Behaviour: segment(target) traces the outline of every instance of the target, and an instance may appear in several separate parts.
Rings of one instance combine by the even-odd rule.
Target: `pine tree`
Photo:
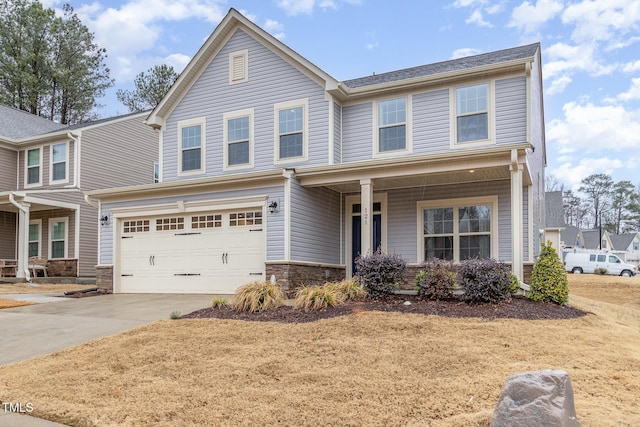
[[[123,90],[118,90],[116,95],[118,100],[126,106],[127,106],[130,112],[138,112],[153,108],[160,102],[178,77],[178,75],[175,71],[172,66],[162,65],[157,65],[148,70],[137,75],[134,81],[135,91]]]

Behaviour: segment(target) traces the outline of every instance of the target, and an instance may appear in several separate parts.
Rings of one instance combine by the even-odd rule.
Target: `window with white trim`
[[[141,233],[150,231],[150,221],[147,219],[143,220],[139,219],[135,219],[133,220],[129,220],[123,221],[123,233]]]
[[[229,214],[229,225],[232,227],[240,226],[261,225],[262,223],[262,211],[250,211],[248,212],[234,212]]]
[[[640,242],[633,242],[633,250],[636,251],[640,250]]]
[[[276,148],[275,146],[276,158],[276,162],[284,162],[292,160],[306,159],[307,153],[307,121],[308,99],[275,104]]]
[[[153,177],[153,183],[159,183],[160,181],[160,169],[159,164],[158,162],[154,162]]]
[[[40,147],[38,148],[30,149],[26,151],[26,159],[25,182],[25,187],[30,186],[36,186],[41,184],[42,178],[42,152]]]
[[[485,83],[470,86],[455,88],[456,136],[457,143],[464,143],[489,139],[489,84]]]
[[[377,123],[378,129],[377,152],[382,153],[394,151],[407,150],[407,97],[400,98],[381,101],[377,102]]]
[[[55,144],[51,145],[50,152],[50,179],[51,183],[62,182],[68,182],[67,174],[68,154],[68,144],[66,143]]]
[[[490,199],[474,200],[470,199],[467,201],[461,200],[446,204],[442,203],[422,202],[418,204],[420,231],[420,252],[423,260],[437,258],[447,260],[460,261],[476,257],[483,259],[494,257],[493,251],[496,241],[496,202]]]
[[[248,109],[240,111],[227,113],[223,114],[224,126],[224,141],[225,145],[224,154],[224,169],[246,168],[253,166],[253,109]]]
[[[49,220],[50,251],[49,258],[54,259],[60,259],[67,258],[68,250],[68,218],[54,218]]]
[[[42,224],[41,220],[32,220],[29,222],[28,245],[28,257],[39,257],[41,252],[41,226]]]
[[[204,172],[205,156],[205,118],[191,120],[178,122],[179,150],[179,175],[195,174]]]
[[[248,49],[230,53],[229,56],[229,84],[233,84],[242,83],[248,81]]]

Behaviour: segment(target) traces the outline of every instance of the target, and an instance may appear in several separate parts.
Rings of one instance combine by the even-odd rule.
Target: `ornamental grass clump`
[[[388,254],[379,249],[375,253],[365,256],[360,256],[355,260],[356,268],[356,275],[358,279],[367,292],[370,299],[384,299],[390,296],[399,285],[403,278],[406,267],[406,261],[396,254]]]
[[[339,282],[333,282],[327,283],[323,286],[336,290],[339,294],[343,295],[343,300],[352,300],[361,299],[367,296],[367,292],[365,288],[360,284],[356,278],[352,278],[350,279],[346,279]]]
[[[331,286],[325,286],[316,286],[302,287],[296,292],[295,301],[295,307],[307,311],[312,311],[319,310],[338,305],[344,303],[344,295]]]
[[[435,258],[435,259],[425,261],[422,265],[422,269],[416,278],[418,295],[423,299],[436,300],[445,300],[450,299],[454,296],[455,280],[456,274],[451,262]]]
[[[278,307],[283,305],[286,298],[284,293],[280,286],[276,283],[266,282],[253,282],[244,285],[239,288],[233,298],[233,308],[237,311],[256,312]]]
[[[498,303],[511,298],[511,294],[510,290],[512,285],[511,269],[508,265],[492,259],[478,259],[476,258],[463,261],[459,273],[461,283],[464,288],[463,300],[468,303]]]
[[[551,240],[546,243],[541,243],[541,252],[533,268],[530,283],[530,291],[528,296],[531,300],[538,301],[551,302],[562,305],[568,301],[568,284],[567,275],[562,262],[552,245]]]

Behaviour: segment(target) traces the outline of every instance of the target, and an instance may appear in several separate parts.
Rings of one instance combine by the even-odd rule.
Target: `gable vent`
[[[234,52],[229,55],[229,83],[233,84],[245,82],[248,80],[248,50],[244,50],[242,51]]]

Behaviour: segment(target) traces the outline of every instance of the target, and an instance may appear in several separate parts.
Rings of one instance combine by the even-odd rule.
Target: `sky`
[[[99,116],[106,117],[127,113],[127,108],[116,100],[116,89],[133,89],[133,77],[155,65],[168,64],[181,71],[232,6],[236,9],[336,79],[343,80],[538,42],[542,45],[543,78],[547,153],[547,176],[551,175],[567,189],[577,189],[582,179],[594,173],[606,173],[616,181],[628,180],[640,186],[640,0],[451,0],[447,1],[429,0],[237,0],[41,0],[43,6],[60,9],[65,2],[70,4],[83,22],[95,36],[95,42],[107,50],[107,64],[116,83],[100,101]]]

